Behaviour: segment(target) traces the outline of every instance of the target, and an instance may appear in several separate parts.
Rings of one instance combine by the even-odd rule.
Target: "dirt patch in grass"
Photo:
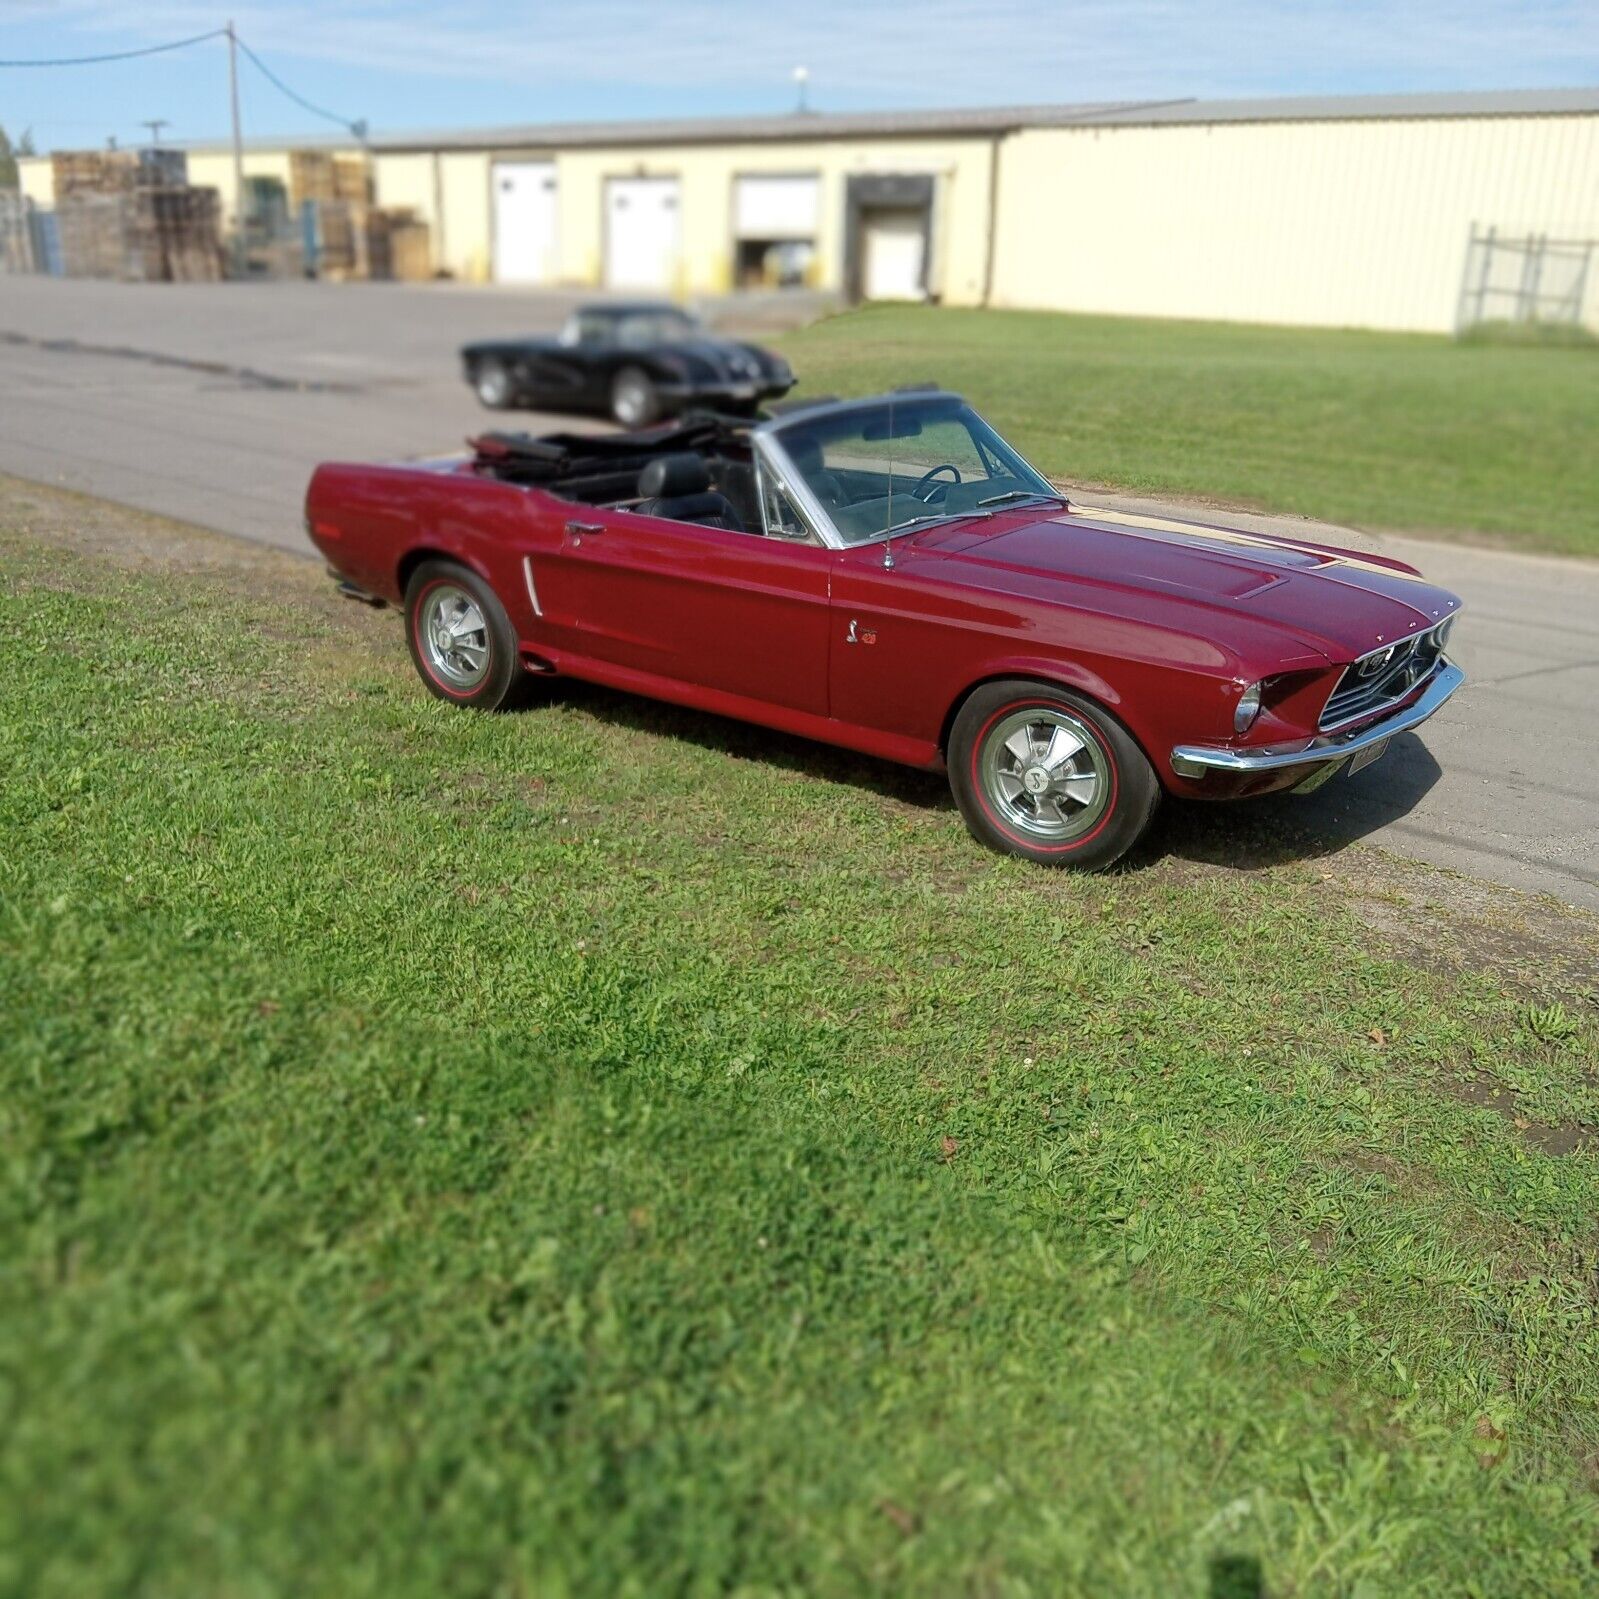
[[[1530,1119],[1523,1114],[1517,1095],[1502,1083],[1486,1074],[1480,1073],[1462,1082],[1448,1084],[1449,1091],[1468,1104],[1493,1111],[1511,1124],[1525,1143],[1549,1156],[1562,1157],[1599,1145],[1599,1129],[1580,1123],[1546,1124]]]
[[[1517,892],[1369,847],[1340,853],[1329,880],[1354,915],[1375,935],[1378,942],[1409,962],[1432,970],[1489,972],[1508,991],[1533,1000],[1561,1000],[1592,1016],[1599,1012],[1599,917],[1548,897]]]

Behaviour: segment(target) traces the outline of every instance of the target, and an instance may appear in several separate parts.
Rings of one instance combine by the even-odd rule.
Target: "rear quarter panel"
[[[317,468],[307,492],[306,519],[310,539],[339,573],[394,605],[403,602],[404,575],[414,561],[433,555],[459,561],[491,583],[521,636],[526,637],[533,618],[519,566],[523,555],[556,546],[562,523],[543,497],[519,487],[454,469],[426,467],[329,464]]]

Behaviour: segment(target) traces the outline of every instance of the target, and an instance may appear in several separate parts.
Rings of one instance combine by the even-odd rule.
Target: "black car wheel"
[[[971,833],[988,847],[1042,864],[1096,871],[1109,867],[1131,849],[1146,829],[1162,794],[1158,779],[1136,741],[1107,711],[1086,697],[1034,681],[1012,680],[983,685],[969,696],[956,718],[949,742],[948,765],[953,794]]]
[[[648,426],[659,418],[662,409],[660,396],[654,384],[645,372],[636,367],[625,367],[613,379],[611,394],[611,408],[614,419],[623,426],[632,429]]]
[[[465,567],[446,561],[426,561],[417,568],[407,584],[405,604],[408,642],[415,666],[430,691],[441,699],[478,709],[496,711],[514,702],[526,685],[514,630],[492,587]]]
[[[497,359],[488,358],[478,362],[473,375],[473,385],[480,403],[487,408],[497,410],[507,409],[513,404],[515,397],[511,374],[505,364]]]

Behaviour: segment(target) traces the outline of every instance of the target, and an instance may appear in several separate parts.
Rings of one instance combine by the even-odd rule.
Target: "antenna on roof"
[[[883,566],[884,571],[892,571],[895,565],[892,550],[894,468],[894,396],[892,390],[888,396],[888,452],[887,459],[888,473]]]

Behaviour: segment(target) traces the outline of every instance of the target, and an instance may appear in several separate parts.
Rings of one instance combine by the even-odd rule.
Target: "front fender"
[[[947,762],[949,738],[960,709],[972,693],[989,683],[1013,679],[1029,679],[1077,692],[1110,710],[1139,743],[1147,757],[1153,758],[1151,748],[1139,731],[1134,718],[1128,715],[1124,697],[1110,681],[1100,673],[1078,662],[1034,654],[1016,654],[997,658],[987,663],[981,674],[965,684],[946,709],[937,744],[942,757]]]

